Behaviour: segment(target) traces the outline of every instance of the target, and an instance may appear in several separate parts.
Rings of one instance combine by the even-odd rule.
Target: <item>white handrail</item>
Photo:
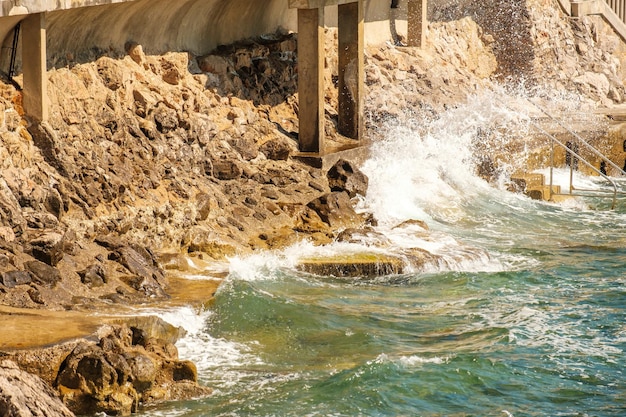
[[[626,42],[626,0],[579,0],[575,1],[567,0],[557,0],[564,12],[573,17],[579,17],[587,15],[601,15],[607,23],[609,23],[618,35]]]
[[[554,145],[556,145],[564,149],[567,154],[569,154],[572,162],[570,165],[570,188],[569,195],[583,195],[574,193],[573,178],[574,160],[579,160],[594,172],[610,183],[612,187],[612,191],[596,189],[577,189],[577,191],[584,191],[592,193],[596,193],[595,196],[602,197],[602,193],[612,193],[612,201],[611,210],[615,209],[617,201],[617,194],[624,195],[624,192],[618,191],[618,187],[615,179],[610,177],[592,164],[576,151],[562,142],[535,122],[529,120],[530,125],[538,131],[550,139],[551,143],[550,168],[550,178],[549,187],[550,199],[552,195],[561,194],[553,192]],[[607,157],[576,133],[550,114],[542,107],[530,100],[525,100],[539,110],[550,119],[555,122],[588,150],[617,170],[621,175],[626,175],[625,171],[614,163]],[[504,107],[510,110],[510,107],[500,100],[498,100]],[[587,194],[588,197],[594,194]]]
[[[560,142],[559,140],[536,123],[531,122],[532,126],[550,139],[552,144],[558,145],[571,155],[572,162],[576,159],[580,160],[582,163],[602,177],[610,183],[612,187],[612,201],[611,210],[615,209],[617,200],[617,194],[618,194],[616,182],[611,178],[602,172],[585,159],[579,154],[566,145]],[[552,171],[554,167],[553,160],[554,149],[552,146],[551,155],[550,180],[549,187],[550,196],[558,193],[553,193],[553,180]],[[570,190],[569,195],[578,195],[573,192],[574,188],[572,182],[573,166],[573,162],[570,166]],[[581,191],[588,191],[598,193],[607,192],[605,191],[596,189],[594,190],[578,190]],[[607,160],[609,158],[603,157]]]

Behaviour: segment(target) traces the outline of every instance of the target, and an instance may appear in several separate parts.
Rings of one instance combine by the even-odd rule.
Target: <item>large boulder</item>
[[[105,327],[98,343],[84,342],[77,345],[61,364],[55,383],[65,404],[77,414],[94,414],[103,412],[110,415],[129,415],[137,410],[141,403],[207,396],[211,393],[211,389],[197,385],[197,371],[194,363],[178,360],[178,352],[173,343],[183,334],[180,329],[170,325],[155,317],[147,318],[136,317],[125,324]]]

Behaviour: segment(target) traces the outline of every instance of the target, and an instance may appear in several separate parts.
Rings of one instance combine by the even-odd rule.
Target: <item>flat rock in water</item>
[[[317,275],[339,277],[343,278],[347,277],[354,278],[363,277],[368,278],[387,275],[403,274],[404,268],[404,263],[402,259],[394,256],[375,253],[358,253],[354,254],[340,255],[328,257],[312,258],[304,259],[300,261],[297,268],[301,271]]]

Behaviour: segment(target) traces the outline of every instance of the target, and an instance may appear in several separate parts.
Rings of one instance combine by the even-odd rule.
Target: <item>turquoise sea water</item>
[[[339,244],[317,249],[305,243],[284,251],[231,260],[230,274],[217,293],[214,305],[207,310],[181,309],[162,313],[165,318],[188,329],[190,335],[179,343],[180,356],[197,362],[201,382],[216,389],[208,399],[163,404],[145,411],[144,415],[160,416],[626,416],[626,201],[614,211],[598,210],[605,202],[575,200],[559,205],[533,201],[485,182],[475,175],[470,145],[481,123],[489,123],[492,112],[481,102],[463,110],[463,118],[454,113],[419,133],[405,126],[390,127],[386,139],[375,145],[372,159],[362,168],[370,177],[370,194],[359,206],[375,213],[380,220],[378,231],[393,243],[393,247],[423,247],[441,255],[447,261],[412,273],[368,279],[344,279],[303,274],[293,268],[299,256],[364,250],[370,243]],[[393,228],[407,219],[424,220],[432,230],[428,238],[410,228]],[[594,183],[595,179],[580,176],[579,181]]]

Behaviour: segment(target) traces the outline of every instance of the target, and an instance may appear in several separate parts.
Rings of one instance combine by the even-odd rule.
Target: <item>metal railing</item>
[[[626,0],[604,0],[620,19],[621,21],[626,23]]]
[[[626,42],[626,0],[557,0],[562,8],[569,16],[579,17],[587,15],[601,15],[607,23],[611,25],[615,32]]]
[[[611,210],[615,209],[618,195],[622,196],[626,196],[626,191],[622,191],[617,185],[618,179],[612,176],[607,175],[601,168],[597,168],[582,155],[578,150],[580,146],[598,158],[605,167],[609,166],[613,168],[621,178],[621,180],[626,180],[626,172],[597,149],[590,144],[582,137],[564,124],[564,123],[553,116],[541,106],[529,100],[525,100],[531,105],[569,134],[574,141],[573,147],[571,143],[564,143],[533,120],[529,118],[529,124],[540,133],[545,136],[550,140],[550,171],[548,188],[549,190],[549,196],[548,200],[552,200],[552,196],[559,195],[598,198],[605,198],[609,197],[612,199]],[[569,160],[569,188],[568,192],[555,192],[554,180],[555,158],[555,146],[564,150]],[[577,162],[580,162],[606,181],[610,185],[609,189],[596,188],[590,189],[575,187],[573,183]],[[500,100],[498,100],[503,106],[510,110],[512,109]]]
[[[531,121],[532,126],[550,139],[551,143],[550,170],[549,187],[550,197],[553,195],[563,195],[587,197],[606,197],[608,193],[612,199],[611,210],[615,209],[618,195],[626,195],[626,192],[618,190],[617,181],[614,177],[608,176],[601,168],[597,168],[577,151],[579,145],[598,158],[606,166],[610,166],[621,176],[626,176],[626,172],[597,149],[590,144],[582,137],[553,116],[541,106],[529,100],[529,103],[567,132],[575,141],[574,146],[563,143],[536,123]],[[555,145],[565,150],[567,156],[569,154],[569,167],[570,171],[569,186],[569,191],[566,193],[553,193],[553,173],[555,166],[554,159]],[[605,179],[610,185],[610,189],[593,188],[595,189],[575,188],[573,184],[573,175],[576,168],[576,161],[580,161],[598,175]]]

